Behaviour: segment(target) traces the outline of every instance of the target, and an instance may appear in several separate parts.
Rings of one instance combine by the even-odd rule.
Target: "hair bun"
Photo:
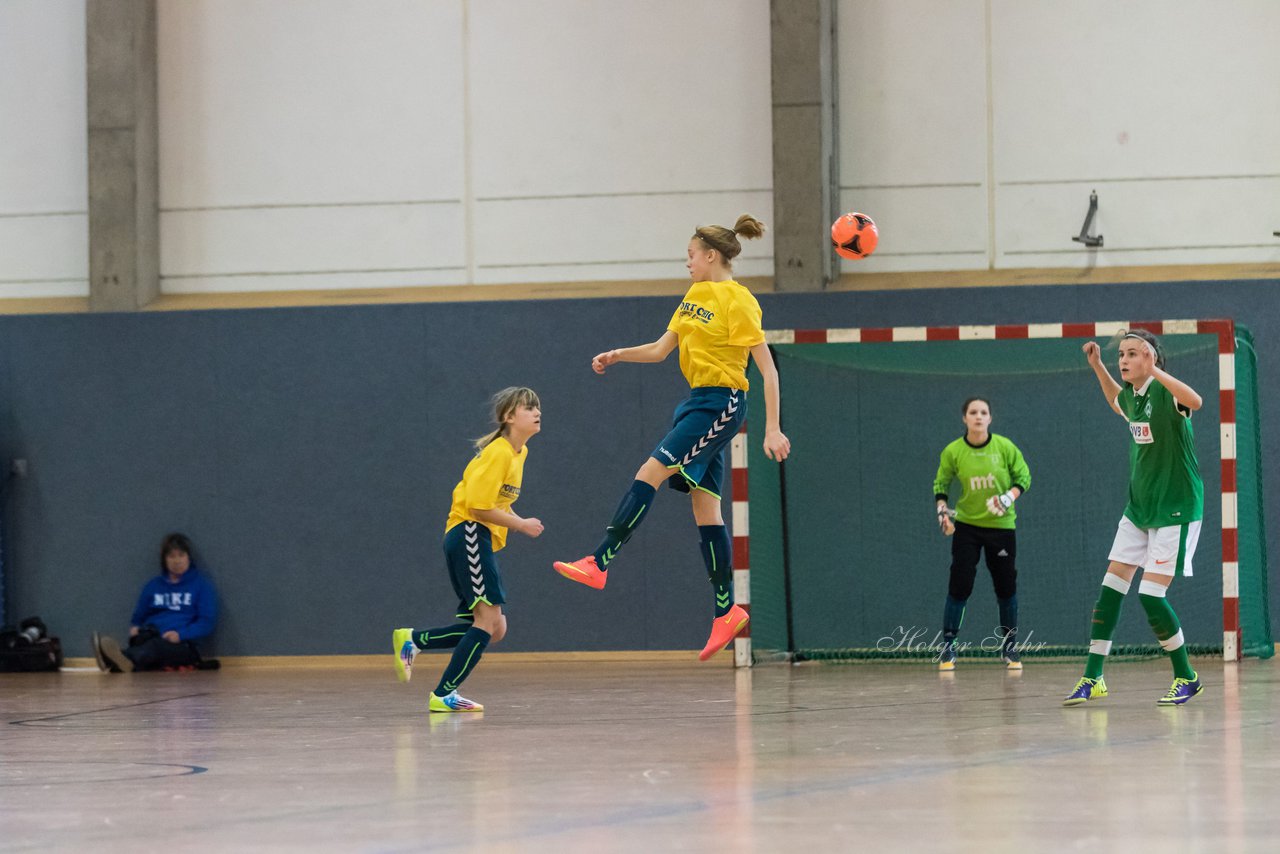
[[[749,214],[744,213],[737,220],[732,230],[735,235],[740,235],[748,239],[756,239],[762,237],[765,231],[765,224]]]

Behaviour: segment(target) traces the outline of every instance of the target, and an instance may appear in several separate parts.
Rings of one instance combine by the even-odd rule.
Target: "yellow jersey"
[[[517,453],[506,437],[499,436],[479,452],[466,467],[462,479],[453,490],[451,508],[446,525],[446,532],[464,520],[485,524],[492,534],[492,548],[495,553],[505,546],[508,528],[484,522],[472,514],[476,510],[495,510],[508,511],[519,496],[522,482],[523,467],[527,454],[527,444]]]
[[[750,348],[765,341],[762,325],[762,313],[758,301],[748,289],[734,280],[719,282],[698,282],[693,284],[674,313],[667,328],[678,336],[680,368],[691,388],[712,386],[748,390],[746,371]]]

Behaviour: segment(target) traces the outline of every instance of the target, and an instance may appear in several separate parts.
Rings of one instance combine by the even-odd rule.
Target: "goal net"
[[[1167,321],[866,329],[772,330],[768,334],[783,386],[783,428],[793,443],[793,455],[780,467],[761,452],[765,409],[758,373],[752,377],[749,424],[732,449],[736,587],[753,614],[749,635],[734,647],[739,665],[758,657],[827,658],[929,658],[936,655],[950,564],[950,542],[937,530],[932,485],[942,447],[963,433],[960,410],[966,397],[982,396],[992,404],[992,429],[1020,447],[1032,472],[1032,487],[1018,503],[1019,640],[1024,656],[1081,654],[1087,652],[1089,620],[1127,494],[1129,433],[1104,400],[1080,349],[1086,339],[1108,339],[1121,328],[1145,328],[1161,336],[1170,372],[1200,392],[1205,402],[1192,421],[1205,492],[1204,518],[1192,577],[1176,579],[1169,594],[1193,654],[1272,656],[1267,599],[1254,343],[1246,329],[1228,320]],[[974,650],[995,642],[997,606],[985,565],[980,566],[960,637]],[[1113,655],[1160,655],[1142,608],[1130,601],[1115,632]],[[1114,350],[1103,358],[1116,376]]]

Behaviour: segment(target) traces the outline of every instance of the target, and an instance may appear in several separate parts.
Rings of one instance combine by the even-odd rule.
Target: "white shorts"
[[[1124,564],[1142,567],[1146,572],[1162,575],[1192,575],[1192,559],[1197,545],[1201,527],[1201,520],[1179,525],[1147,529],[1138,528],[1128,517],[1122,517],[1109,556],[1109,560]]]

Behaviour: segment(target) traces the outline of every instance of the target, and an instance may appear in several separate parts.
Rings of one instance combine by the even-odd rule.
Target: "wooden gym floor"
[[[1059,706],[1079,675],[1080,662],[1030,662],[1020,676],[992,664],[964,662],[954,674],[939,674],[926,664],[770,665],[735,672],[720,662],[509,662],[491,656],[467,682],[465,694],[486,704],[484,714],[428,716],[423,705],[445,659],[423,655],[414,682],[400,686],[387,668],[225,668],[220,672],[108,675],[90,671],[0,676],[0,851],[365,851],[633,852],[911,851],[1272,852],[1280,850],[1280,680],[1274,663],[1197,661],[1207,691],[1180,709],[1155,705],[1172,680],[1166,661],[1114,662],[1108,670],[1111,697],[1074,709]]]

